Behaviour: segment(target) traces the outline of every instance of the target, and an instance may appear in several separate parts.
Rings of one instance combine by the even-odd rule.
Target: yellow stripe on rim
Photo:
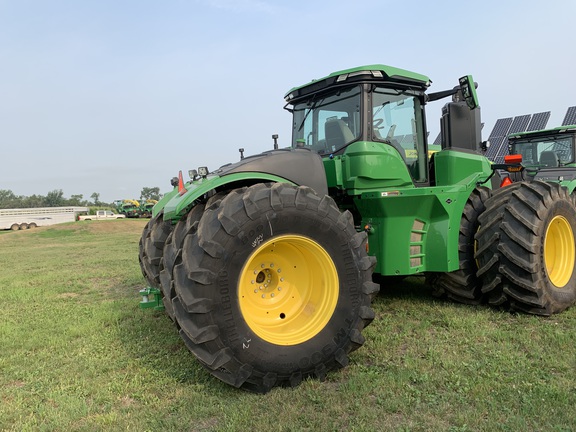
[[[555,216],[550,222],[546,230],[544,241],[544,259],[546,270],[551,281],[556,287],[561,288],[567,284],[571,277],[574,269],[576,252],[575,253],[574,235],[571,227],[567,219],[562,216]]]
[[[339,278],[334,262],[324,248],[316,242],[306,237],[297,235],[282,235],[260,244],[249,257],[240,274],[238,285],[238,294],[241,312],[246,323],[255,334],[269,343],[286,346],[299,344],[311,339],[325,327],[334,313],[339,295]]]

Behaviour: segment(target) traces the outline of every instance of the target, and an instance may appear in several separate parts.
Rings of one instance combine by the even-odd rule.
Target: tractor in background
[[[113,203],[118,213],[125,215],[128,218],[136,218],[140,217],[141,210],[140,208],[140,204],[137,200],[127,199],[122,200],[115,200]]]
[[[246,157],[211,172],[206,166],[189,171],[190,180],[185,181],[181,173],[170,181],[175,188],[158,201],[140,239],[139,261],[149,288],[143,291],[143,306],[163,307],[175,323],[186,346],[212,375],[233,386],[263,394],[276,386],[295,386],[308,377],[323,379],[329,371],[347,366],[350,354],[364,343],[363,329],[375,318],[370,302],[388,278],[426,274],[437,292],[464,303],[475,304],[485,302],[544,316],[562,311],[576,301],[575,243],[576,211],[570,188],[541,178],[522,181],[492,191],[491,186],[496,169],[516,170],[519,164],[512,162],[496,168],[483,154],[480,113],[473,77],[464,75],[454,89],[432,93],[428,91],[431,81],[424,75],[384,65],[371,65],[339,71],[290,90],[285,96],[286,109],[292,116],[292,146]],[[429,155],[425,114],[426,103],[449,97],[453,99],[442,108],[440,150]]]
[[[151,218],[154,206],[156,205],[158,201],[153,199],[148,199],[146,200],[140,200],[140,217],[147,218]]]

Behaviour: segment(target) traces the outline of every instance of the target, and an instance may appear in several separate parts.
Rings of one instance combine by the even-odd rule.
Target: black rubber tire
[[[173,304],[181,335],[187,346],[212,375],[233,386],[262,394],[277,386],[296,386],[307,377],[324,379],[327,372],[346,366],[350,352],[360,347],[365,342],[361,332],[374,318],[374,313],[370,307],[371,299],[378,291],[378,286],[370,280],[376,259],[366,255],[366,234],[355,230],[350,212],[341,213],[330,196],[318,197],[311,188],[280,184],[258,184],[247,188],[233,190],[224,199],[215,201],[205,209],[196,232],[192,230],[185,236],[181,253],[182,261],[174,266],[174,286],[176,294]],[[307,239],[325,249],[337,272],[339,283],[332,291],[338,293],[336,305],[327,322],[316,334],[297,344],[272,343],[258,336],[250,327],[242,313],[239,296],[241,276],[246,274],[244,268],[258,244],[264,244],[285,235],[292,235]]]
[[[163,297],[163,301],[166,312],[171,319],[175,321],[173,304],[173,300],[176,295],[174,287],[173,276],[173,272],[174,266],[182,262],[182,246],[184,239],[188,234],[193,235],[196,233],[199,222],[204,210],[204,204],[198,204],[191,209],[186,218],[178,222],[166,240],[159,269],[159,276]]]
[[[576,302],[576,268],[571,260],[565,273],[569,276],[560,288],[555,286],[547,269],[544,249],[548,230],[552,222],[561,218],[570,232],[568,243],[576,248],[576,209],[574,198],[569,195],[567,189],[558,184],[539,181],[514,183],[497,192],[486,204],[486,210],[480,218],[481,227],[477,234],[478,248],[476,256],[479,264],[478,276],[483,280],[482,292],[489,295],[489,302],[494,305],[509,305],[511,309],[537,315],[548,316],[565,310]]]
[[[149,286],[155,288],[160,288],[160,263],[163,253],[164,246],[169,234],[171,233],[174,227],[170,221],[164,221],[162,212],[155,216],[145,226],[139,242],[139,262],[142,273]]]
[[[20,225],[15,223],[13,224],[12,224],[10,228],[12,231],[16,231],[20,229]]]
[[[486,210],[485,203],[489,198],[491,193],[490,189],[483,187],[478,187],[473,190],[464,207],[459,230],[459,242],[458,246],[459,256],[459,269],[452,272],[440,273],[433,283],[434,294],[443,293],[449,298],[455,301],[466,304],[476,305],[481,303],[483,299],[483,294],[481,290],[482,282],[476,275],[478,269],[476,261],[474,257],[475,253],[475,235],[479,227],[478,217]]]
[[[37,226],[37,224],[33,222],[31,223],[27,226],[31,229],[36,228]]]
[[[22,230],[26,230],[30,227],[29,226],[27,223],[21,223],[19,227],[21,231]]]

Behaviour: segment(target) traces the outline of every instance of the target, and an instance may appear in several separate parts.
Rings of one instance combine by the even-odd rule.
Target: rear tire
[[[169,234],[173,231],[173,226],[170,221],[164,221],[162,212],[155,216],[146,225],[141,236],[139,244],[139,262],[142,273],[150,287],[160,288],[160,263],[163,253],[164,246]]]
[[[10,228],[12,231],[16,231],[20,229],[20,225],[15,223],[16,224],[12,224]]]
[[[485,202],[490,198],[490,190],[485,187],[477,187],[472,192],[465,205],[461,220],[459,234],[459,269],[453,272],[441,273],[434,281],[434,293],[444,293],[448,298],[461,303],[475,305],[479,304],[483,299],[483,295],[481,289],[482,284],[480,279],[475,275],[478,269],[476,261],[474,257],[475,251],[475,235],[479,227],[478,217],[486,210]]]
[[[259,185],[232,191],[224,199],[215,201],[205,209],[196,232],[190,231],[184,238],[180,261],[174,265],[174,310],[184,342],[211,374],[231,385],[263,394],[276,386],[295,386],[308,376],[323,380],[327,372],[347,365],[349,353],[365,343],[361,331],[375,318],[369,302],[379,287],[370,280],[376,259],[366,255],[366,234],[356,232],[350,212],[341,213],[330,196],[318,197],[311,189],[283,184]]]
[[[477,258],[479,263],[478,275],[483,279],[483,292],[490,295],[491,304],[509,304],[511,309],[544,316],[561,312],[576,302],[576,270],[575,266],[576,250],[576,209],[574,200],[568,193],[567,189],[555,183],[536,181],[517,183],[506,187],[487,202],[487,211],[480,217],[481,226],[477,236],[478,244]]]

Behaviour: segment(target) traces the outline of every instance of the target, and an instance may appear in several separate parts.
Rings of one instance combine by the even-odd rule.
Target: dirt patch
[[[121,220],[101,221],[79,221],[74,224],[88,230],[93,233],[101,234],[106,233],[116,233],[120,232],[129,233],[141,233],[144,227],[149,220],[150,219],[119,219]]]

